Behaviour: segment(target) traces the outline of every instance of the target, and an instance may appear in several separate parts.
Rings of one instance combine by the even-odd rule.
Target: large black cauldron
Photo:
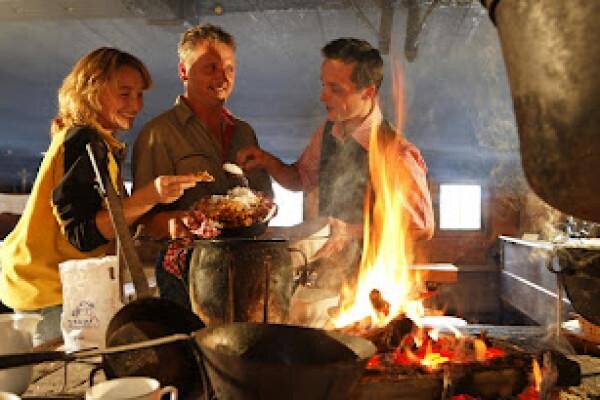
[[[280,323],[286,321],[293,289],[293,270],[290,252],[299,250],[290,248],[287,240],[281,239],[225,238],[214,240],[199,240],[195,242],[190,263],[190,298],[194,312],[209,326],[233,321],[250,322],[269,322]]]
[[[518,128],[523,169],[531,187],[545,202],[560,210],[583,219],[600,222],[600,180],[597,176],[600,166],[600,112],[600,75],[598,67],[600,60],[600,1],[580,0],[480,0],[489,10],[498,30],[510,85]]]

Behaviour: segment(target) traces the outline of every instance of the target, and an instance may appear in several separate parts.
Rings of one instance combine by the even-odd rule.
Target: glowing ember
[[[465,337],[458,338],[450,335],[431,335],[421,331],[421,335],[408,337],[403,341],[402,345],[395,349],[391,360],[393,364],[404,366],[419,366],[426,372],[433,372],[440,369],[445,363],[465,363],[486,362],[496,358],[505,356],[505,352],[501,349],[487,346],[484,340],[479,338],[474,339]],[[378,370],[384,368],[380,354],[371,358],[367,364],[367,369]]]

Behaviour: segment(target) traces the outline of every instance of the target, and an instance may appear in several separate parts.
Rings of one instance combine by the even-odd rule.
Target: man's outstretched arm
[[[286,164],[273,155],[255,146],[251,146],[240,150],[237,154],[237,162],[244,170],[251,170],[257,168],[263,168],[281,185],[287,189],[295,191],[302,190],[303,188],[299,172],[295,164]]]

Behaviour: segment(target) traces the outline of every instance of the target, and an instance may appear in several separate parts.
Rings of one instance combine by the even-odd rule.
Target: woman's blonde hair
[[[71,71],[65,78],[58,92],[58,111],[51,123],[51,135],[68,127],[79,125],[88,125],[100,130],[103,130],[98,120],[101,110],[99,98],[102,89],[110,80],[114,72],[125,65],[140,71],[144,84],[144,91],[152,86],[152,79],[145,65],[136,57],[128,53],[110,47],[102,47],[95,50],[79,59]]]

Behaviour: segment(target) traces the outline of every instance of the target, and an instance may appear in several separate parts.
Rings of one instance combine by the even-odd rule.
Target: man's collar
[[[195,115],[191,108],[188,104],[184,97],[180,95],[176,98],[174,109],[175,114],[181,124],[184,125]],[[221,110],[226,124],[230,125],[234,125],[234,119],[233,115],[227,108],[223,106]]]
[[[368,150],[369,146],[369,140],[373,125],[379,127],[383,119],[381,110],[377,101],[374,104],[372,109],[363,121],[354,129],[348,134],[365,149]],[[343,127],[341,123],[334,123],[332,130],[332,136],[341,140],[345,140],[345,136],[343,131]]]
[[[181,95],[176,98],[174,109],[175,114],[179,121],[182,125],[186,125],[189,119],[193,117],[194,113],[188,105],[184,98]]]

